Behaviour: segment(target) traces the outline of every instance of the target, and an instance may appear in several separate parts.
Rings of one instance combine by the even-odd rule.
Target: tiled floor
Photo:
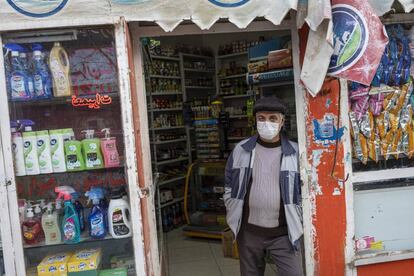
[[[176,229],[176,230],[169,232],[165,241],[168,247],[169,267],[169,276],[236,276],[240,275],[239,266],[239,261],[231,258],[224,258],[223,255],[221,241],[216,240],[188,238],[183,235],[181,229]],[[273,276],[277,275],[274,265],[267,265],[265,276]]]

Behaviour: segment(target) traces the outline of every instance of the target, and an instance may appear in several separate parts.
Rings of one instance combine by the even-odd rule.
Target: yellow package
[[[364,164],[366,164],[368,160],[368,149],[367,140],[363,134],[361,133],[359,133],[359,138],[361,149],[362,154],[362,158],[361,162]]]
[[[395,132],[395,130],[396,132],[399,126],[399,112],[395,113],[394,112],[390,112],[389,115],[390,122],[390,126],[391,130]]]
[[[384,156],[385,160],[388,160],[390,153],[391,155],[393,136],[394,138],[394,132],[390,131],[386,134],[386,135],[384,139],[381,140],[381,144],[382,154]]]
[[[57,254],[49,255],[42,260],[42,261],[37,267],[38,276],[67,276],[68,270],[68,262],[72,254],[68,253],[59,253]]]
[[[100,264],[101,258],[101,251],[100,247],[95,249],[86,249],[75,252],[70,259],[68,263],[68,271],[71,272],[77,272],[90,270],[94,270],[98,269]]]
[[[369,158],[377,163],[379,161],[380,153],[380,145],[379,140],[377,137],[376,139],[368,141],[368,152]]]
[[[399,146],[401,142],[402,136],[402,130],[400,129],[398,129],[394,136],[392,144],[392,152],[395,158],[395,159],[399,159],[399,157],[400,151]]]
[[[408,139],[409,143],[408,148],[408,153],[407,153],[409,158],[411,159],[414,154],[414,132],[413,128],[411,124],[409,124],[408,127],[407,131],[408,133]]]

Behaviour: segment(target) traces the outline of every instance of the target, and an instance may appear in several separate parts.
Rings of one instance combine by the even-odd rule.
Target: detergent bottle
[[[25,243],[29,245],[33,245],[38,243],[41,241],[42,237],[42,228],[41,224],[38,220],[34,218],[33,208],[29,207],[28,209],[27,207],[26,219],[23,221],[22,226],[22,230],[23,236]]]
[[[77,213],[76,209],[72,202],[72,194],[76,192],[72,187],[68,186],[59,186],[55,188],[55,192],[58,193],[57,199],[61,199],[63,196],[64,202],[64,211],[62,221],[61,229],[64,243],[69,244],[75,244],[80,242],[80,235],[81,233],[79,217]]]
[[[18,176],[22,176],[26,175],[25,163],[24,158],[24,150],[22,134],[18,131],[18,124],[15,120],[10,122],[11,127],[12,141],[12,146],[13,156],[15,175]]]
[[[19,51],[23,50],[21,46],[17,44],[5,44],[5,48],[11,51],[11,64],[10,81],[9,79],[10,85],[10,97],[12,101],[26,101],[31,99],[31,96],[29,88],[28,79],[24,66],[21,62],[19,55]]]
[[[35,99],[36,97],[35,91],[34,88],[34,83],[31,71],[31,67],[27,57],[28,50],[26,48],[22,47],[21,51],[19,53],[19,57],[27,79],[28,88],[30,95],[31,99]]]
[[[116,145],[116,138],[114,137],[110,137],[110,130],[109,128],[105,128],[100,131],[105,133],[105,138],[101,138],[101,148],[104,159],[105,168],[119,167],[120,166],[120,162],[119,155]]]
[[[101,239],[106,236],[106,232],[105,211],[101,205],[101,200],[104,196],[102,192],[98,189],[92,189],[85,194],[88,198],[89,196],[89,201],[92,201],[93,206],[92,207],[88,219],[89,233],[91,238],[97,239]]]
[[[24,127],[24,131],[22,135],[23,139],[24,156],[26,175],[36,175],[40,174],[40,169],[38,156],[37,149],[37,141],[36,132],[34,132],[32,128],[33,128],[34,122],[30,120],[19,120],[18,122]]]
[[[72,194],[72,201],[73,205],[74,205],[79,217],[79,219],[81,231],[84,231],[85,229],[85,223],[84,212],[84,208],[82,204],[79,200],[80,195],[78,194],[80,193],[76,192]]]
[[[109,205],[108,211],[109,227],[109,231],[112,237],[116,239],[119,238],[123,238],[132,236],[132,230],[130,218],[130,206],[127,200],[123,196],[123,192],[119,189],[114,189],[111,193],[111,199]]]
[[[85,130],[81,132],[85,134],[85,139],[81,141],[82,145],[82,148],[84,156],[85,165],[86,169],[97,169],[102,168],[104,167],[103,160],[100,148],[100,139],[98,138],[94,138],[94,130]]]
[[[59,42],[55,42],[53,47],[50,53],[50,59],[49,63],[54,85],[53,94],[56,97],[68,97],[72,95],[72,88],[70,78],[70,69],[69,58],[65,50]]]
[[[33,74],[34,88],[36,98],[40,99],[44,99],[51,98],[53,93],[52,92],[52,80],[48,66],[45,62],[44,57],[42,52],[43,48],[41,44],[32,44],[33,56],[33,64],[34,70]]]
[[[43,214],[42,219],[42,224],[43,230],[45,237],[45,241],[46,245],[50,245],[57,244],[61,243],[61,234],[58,213],[55,211],[53,211],[53,206],[51,202],[46,206],[46,212]]]

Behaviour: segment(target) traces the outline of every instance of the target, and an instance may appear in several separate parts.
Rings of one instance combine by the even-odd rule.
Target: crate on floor
[[[229,229],[227,230],[222,232],[222,241],[223,253],[224,257],[239,259],[239,256],[237,243],[234,239],[234,236],[231,230]]]

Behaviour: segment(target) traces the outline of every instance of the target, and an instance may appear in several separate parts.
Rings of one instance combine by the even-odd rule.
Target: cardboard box
[[[253,62],[249,62],[247,66],[248,66],[248,71],[250,74],[263,72],[267,71],[268,67],[267,60],[258,60],[260,61]]]
[[[67,276],[68,270],[68,262],[71,257],[72,254],[68,253],[59,253],[57,254],[49,255],[45,257],[42,261],[37,267],[37,271],[39,276]]]
[[[293,66],[292,61],[292,54],[290,49],[280,49],[282,50],[278,50],[269,52],[268,59],[268,70],[275,69],[291,67]]]
[[[264,41],[253,47],[249,48],[248,55],[249,53],[249,60],[252,60],[265,59],[270,51],[273,51],[281,48],[280,41],[277,39],[271,39],[273,40]]]
[[[224,257],[228,257],[232,258],[239,259],[238,248],[237,243],[234,239],[234,236],[231,230],[229,228],[229,230],[222,232],[222,241],[223,253]]]
[[[101,259],[101,251],[100,247],[95,249],[86,249],[75,252],[70,259],[68,263],[68,271],[70,276],[97,276],[98,272],[97,271],[99,267]]]
[[[102,270],[99,272],[99,276],[127,276],[127,269],[125,268],[116,268],[114,269]]]
[[[126,268],[128,276],[136,275],[135,264],[134,257],[130,255],[116,255],[118,256],[113,256],[111,259],[111,268]]]

